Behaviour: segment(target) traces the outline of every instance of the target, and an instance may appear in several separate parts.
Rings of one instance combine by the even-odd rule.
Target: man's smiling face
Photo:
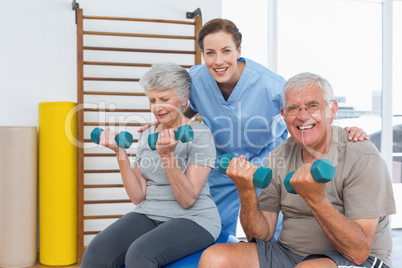
[[[281,110],[281,113],[287,125],[290,134],[295,141],[300,147],[304,148],[308,147],[314,151],[325,152],[328,138],[329,138],[329,128],[332,123],[337,111],[337,101],[331,101],[329,102],[323,98],[323,91],[316,85],[312,84],[311,86],[305,88],[298,92],[293,88],[289,90],[286,96],[286,107]],[[296,109],[298,113],[294,115],[285,114],[288,109]],[[311,107],[318,107],[315,112],[308,112],[305,108],[310,106]]]

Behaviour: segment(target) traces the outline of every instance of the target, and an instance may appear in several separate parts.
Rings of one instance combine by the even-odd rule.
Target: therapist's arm
[[[184,116],[186,116],[188,118],[192,118],[196,115],[198,114],[198,113],[192,110],[189,104],[188,106],[185,110],[184,112]]]
[[[143,132],[144,130],[154,125],[158,125],[161,123],[158,121],[156,121],[152,123],[149,123],[143,126],[139,129],[136,131],[139,133]]]
[[[188,106],[184,112],[183,114],[187,117],[189,118],[193,118],[194,116],[198,114],[198,113],[194,111]],[[158,125],[161,123],[158,121],[156,121],[152,123],[149,123],[143,126],[139,129],[136,131],[139,133],[143,132],[146,129],[154,125]]]

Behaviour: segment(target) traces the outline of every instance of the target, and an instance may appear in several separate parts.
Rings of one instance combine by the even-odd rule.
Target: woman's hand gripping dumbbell
[[[194,136],[193,130],[190,125],[182,125],[184,126],[180,126],[177,131],[174,132],[175,138],[175,139],[180,141],[184,143],[188,142],[193,140]],[[158,139],[159,133],[158,131],[157,133],[153,133],[148,136],[148,144],[151,149],[152,150],[156,150],[156,144]]]
[[[334,178],[336,172],[335,168],[330,160],[324,159],[320,159],[315,161],[312,165],[310,169],[311,174],[314,180],[315,181],[321,183],[326,183],[330,181]],[[284,185],[288,193],[297,194],[293,187],[290,183],[292,177],[295,172],[295,171],[288,173],[284,180]]]
[[[129,132],[123,131],[122,130],[115,138],[115,140],[117,144],[119,147],[127,149],[132,145],[133,141],[133,136]],[[99,144],[100,142],[100,136],[101,134],[104,130],[101,128],[95,128],[91,133],[90,137],[92,142]]]
[[[258,167],[255,172],[253,176],[253,182],[254,186],[261,188],[266,188],[270,183],[272,179],[272,171],[270,168],[264,167]],[[230,154],[224,154],[221,158],[219,164],[219,172],[225,174],[229,165],[230,161],[234,158],[234,155]]]

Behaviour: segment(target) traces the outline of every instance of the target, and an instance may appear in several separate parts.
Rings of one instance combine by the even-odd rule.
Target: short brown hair
[[[241,44],[242,40],[242,35],[236,25],[231,21],[227,19],[217,18],[212,20],[211,20],[204,24],[204,25],[200,31],[198,37],[197,42],[201,50],[204,50],[203,43],[204,38],[209,34],[215,33],[221,31],[225,32],[232,35],[233,39],[234,43],[235,41],[236,48],[239,48]]]

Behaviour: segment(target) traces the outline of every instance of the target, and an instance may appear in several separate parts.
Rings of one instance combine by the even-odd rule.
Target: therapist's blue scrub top
[[[192,110],[199,113],[204,124],[209,127],[214,137],[217,153],[217,164],[221,156],[226,153],[230,153],[236,156],[245,155],[247,160],[258,166],[264,166],[268,154],[287,138],[287,129],[284,121],[280,114],[280,110],[283,106],[282,97],[283,87],[286,81],[284,78],[274,73],[265,67],[249,59],[242,58],[238,60],[245,62],[245,67],[238,82],[227,101],[223,97],[216,81],[210,73],[205,65],[195,65],[189,71],[192,81],[190,96],[190,106]],[[222,223],[222,230],[235,236],[239,206],[239,199],[235,185],[227,176],[219,173],[216,166],[209,175],[208,180],[212,196],[218,207]]]

